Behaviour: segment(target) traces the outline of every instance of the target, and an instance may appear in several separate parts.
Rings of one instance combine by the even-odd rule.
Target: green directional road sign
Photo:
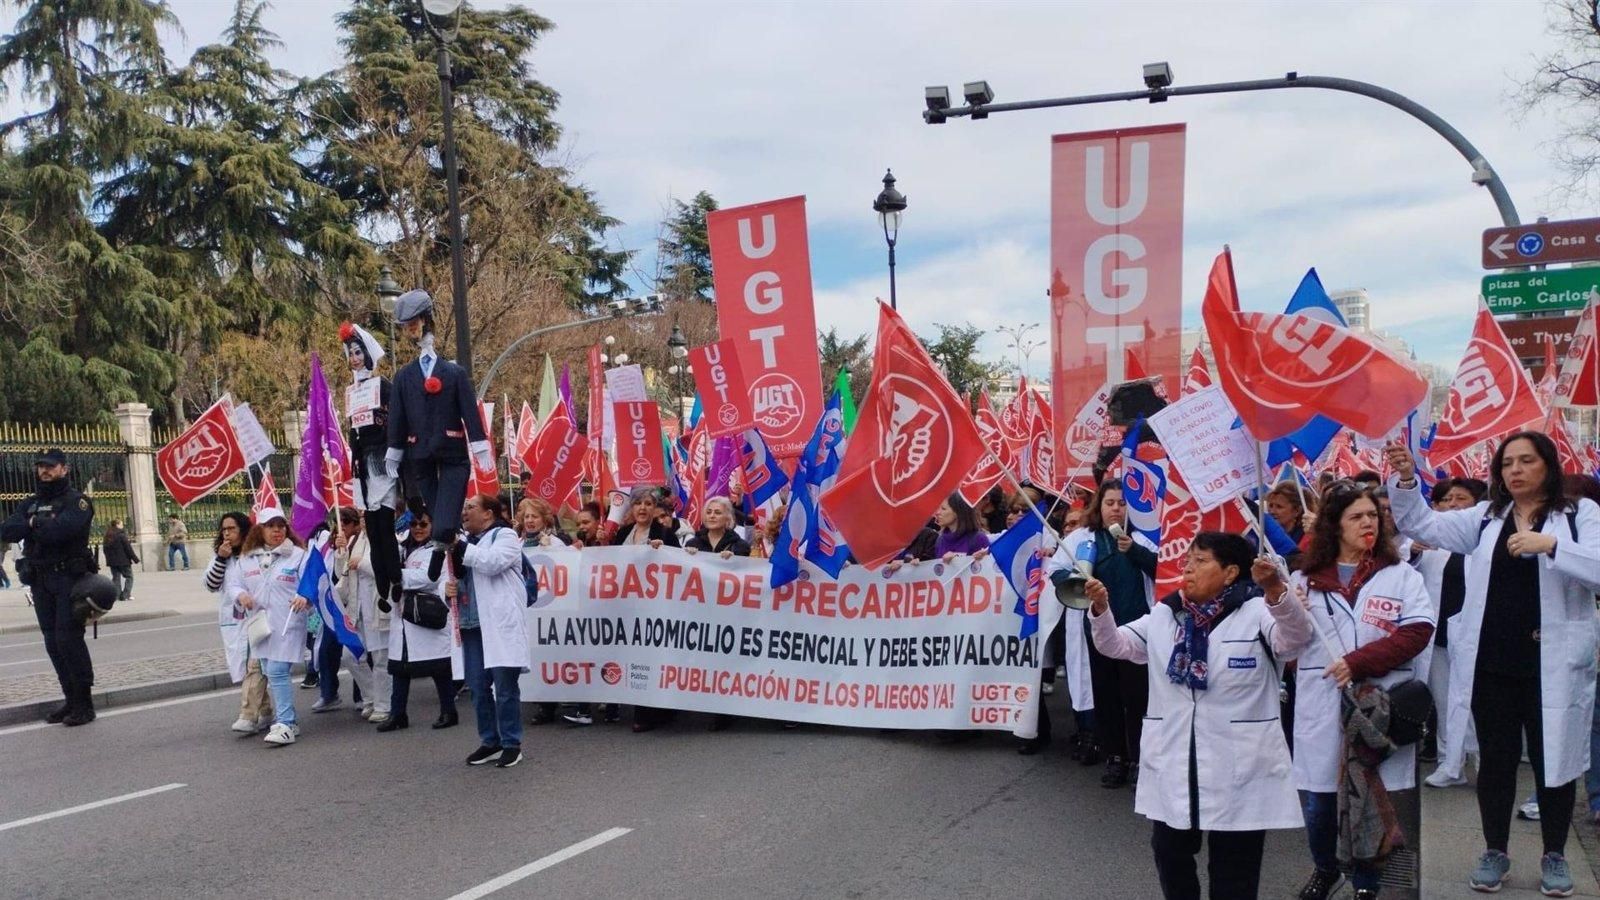
[[[1591,290],[1600,290],[1600,267],[1576,268],[1538,271],[1510,272],[1484,277],[1482,281],[1482,293],[1491,312],[1497,315],[1583,309]]]

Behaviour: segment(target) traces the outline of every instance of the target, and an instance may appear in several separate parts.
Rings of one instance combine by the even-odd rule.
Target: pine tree
[[[174,322],[174,306],[156,290],[156,280],[137,256],[103,237],[90,214],[89,194],[96,179],[125,166],[134,147],[155,128],[142,93],[168,70],[157,30],[176,23],[165,3],[158,0],[38,0],[23,5],[14,32],[0,38],[0,81],[18,75],[27,97],[43,108],[0,125],[0,140],[21,140],[8,193],[6,215],[30,225],[31,239],[48,253],[70,314],[22,330],[12,323],[0,323],[0,342],[5,344],[0,391],[11,398],[10,416],[37,420],[78,421],[107,418],[114,403],[138,399],[159,408],[173,384],[177,361],[152,345]]]
[[[688,203],[674,199],[674,214],[663,224],[664,234],[659,243],[659,275],[657,290],[672,300],[698,299],[713,302],[713,276],[707,226],[707,214],[719,208],[716,200],[707,191],[701,191]]]

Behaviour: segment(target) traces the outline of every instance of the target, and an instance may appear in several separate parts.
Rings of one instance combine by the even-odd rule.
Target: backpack
[[[539,597],[538,576],[537,570],[519,547],[519,557],[521,565],[521,573],[525,588],[525,605],[530,608],[535,605]]]

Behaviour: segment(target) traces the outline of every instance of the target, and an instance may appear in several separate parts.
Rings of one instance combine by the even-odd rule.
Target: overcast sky
[[[1397,90],[1436,111],[1471,139],[1501,173],[1525,221],[1595,212],[1564,208],[1547,154],[1556,123],[1544,114],[1522,118],[1510,96],[1547,41],[1545,9],[1540,2],[1053,2],[621,2],[554,0],[528,4],[557,24],[533,55],[538,76],[560,93],[567,156],[610,213],[627,223],[615,239],[648,257],[666,204],[705,189],[726,206],[807,194],[819,322],[859,334],[873,327],[873,297],[887,294],[883,239],[870,206],[887,165],[910,200],[898,250],[900,310],[920,332],[940,322],[984,327],[1047,321],[1050,134],[1179,121],[1188,123],[1184,294],[1186,324],[1196,328],[1206,269],[1223,243],[1231,244],[1245,308],[1279,310],[1308,266],[1316,266],[1328,288],[1366,287],[1372,294],[1374,324],[1408,339],[1421,358],[1453,369],[1467,338],[1479,287],[1479,233],[1500,222],[1488,192],[1469,183],[1469,165],[1422,124],[1371,99],[1320,91],[1285,91],[1019,113],[929,127],[920,120],[923,86],[987,78],[999,101],[1137,89],[1143,62],[1169,60],[1179,84],[1281,76],[1285,71],[1352,77]],[[277,0],[265,23],[285,40],[274,61],[298,75],[338,65],[333,0]],[[168,36],[175,62],[217,37],[231,5],[227,0],[171,0],[186,34]],[[991,337],[988,352],[1009,358],[1004,338]],[[1033,356],[1033,372],[1043,372],[1047,350]]]

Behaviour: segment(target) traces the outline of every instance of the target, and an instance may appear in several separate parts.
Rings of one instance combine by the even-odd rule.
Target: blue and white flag
[[[1296,447],[1309,459],[1317,459],[1342,428],[1341,424],[1319,414],[1286,437],[1268,443],[1266,454],[1268,466],[1275,466],[1291,457]],[[1342,315],[1328,296],[1314,268],[1307,272],[1286,307],[1285,314],[1295,314],[1342,327],[1348,327]]]
[[[742,465],[746,502],[756,509],[777,503],[783,487],[789,485],[789,478],[770,451],[758,429],[751,428],[743,434]]]
[[[1014,610],[1021,619],[1019,638],[1029,637],[1038,631],[1040,602],[1044,587],[1041,556],[1044,544],[1043,524],[1038,516],[1027,515],[993,541],[989,551],[1018,598]]]
[[[1141,416],[1128,430],[1122,450],[1123,464],[1122,491],[1127,507],[1127,524],[1156,546],[1160,546],[1162,505],[1166,492],[1166,475],[1164,462],[1140,459],[1137,452],[1138,436],[1144,427],[1144,420]]]
[[[846,444],[839,391],[834,391],[801,457],[795,473],[789,506],[772,552],[772,586],[779,587],[795,580],[799,577],[801,559],[811,562],[833,577],[838,577],[849,557],[850,552],[844,538],[819,505],[818,496],[834,484]]]
[[[340,643],[358,659],[364,656],[366,651],[360,635],[347,625],[345,613],[334,598],[328,562],[328,557],[332,552],[330,541],[325,538],[319,543],[313,543],[307,550],[296,595],[312,600],[326,625],[333,630]]]

